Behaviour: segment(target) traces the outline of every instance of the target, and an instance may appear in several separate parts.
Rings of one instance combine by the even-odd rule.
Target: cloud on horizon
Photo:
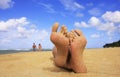
[[[26,43],[29,42],[33,43],[34,42],[39,42],[44,39],[46,39],[47,36],[48,38],[48,31],[47,31],[44,29],[40,30],[35,28],[38,26],[32,24],[32,23],[28,21],[26,17],[20,17],[22,18],[13,19],[9,19],[6,21],[0,21],[0,37],[1,35],[0,40],[1,45],[12,44],[10,43],[15,43],[15,39],[16,41],[18,40],[17,44],[18,43],[19,44],[22,42],[20,41],[26,40],[28,40],[24,42]],[[34,26],[36,27],[33,27]]]

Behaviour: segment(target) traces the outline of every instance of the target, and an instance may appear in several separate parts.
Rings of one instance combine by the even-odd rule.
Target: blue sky
[[[43,48],[48,48],[52,49],[53,45],[50,40],[51,29],[52,25],[56,22],[59,22],[60,26],[64,24],[68,29],[70,31],[74,29],[78,29],[82,30],[87,39],[88,43],[86,47],[87,48],[102,48],[103,44],[109,43],[120,40],[120,10],[119,3],[120,5],[120,0],[0,0],[0,49],[30,49],[34,41],[35,42],[37,46],[40,42],[41,43]]]

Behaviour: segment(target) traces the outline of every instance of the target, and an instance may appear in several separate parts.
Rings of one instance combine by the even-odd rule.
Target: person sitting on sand
[[[42,47],[40,43],[39,43],[38,47],[38,51],[41,51]]]
[[[34,42],[32,47],[33,49],[33,51],[36,51],[36,44]]]
[[[74,72],[79,73],[86,73],[87,71],[87,69],[84,63],[83,58],[83,52],[87,43],[87,41],[85,37],[82,32],[83,31],[77,30],[73,30],[70,32],[68,32],[66,27],[64,26],[61,27],[60,32],[57,32],[59,24],[57,23],[55,23],[52,28],[52,32],[50,38],[50,39],[55,46],[53,49],[54,62],[56,66],[65,68],[70,69],[72,69]]]

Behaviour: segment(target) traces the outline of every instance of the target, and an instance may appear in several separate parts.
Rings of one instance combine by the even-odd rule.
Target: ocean
[[[12,53],[25,52],[30,52],[32,50],[0,50],[0,54],[8,54]]]
[[[25,52],[30,52],[34,50],[31,49],[29,50],[0,50],[0,54],[8,54],[12,53]],[[51,51],[53,49],[42,49],[42,51]],[[37,51],[37,50],[36,49],[36,51]]]

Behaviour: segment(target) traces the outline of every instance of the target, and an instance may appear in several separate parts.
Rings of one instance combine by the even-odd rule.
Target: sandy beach
[[[120,77],[120,48],[104,48],[106,49],[100,48],[102,49],[85,49],[84,56],[85,63],[87,67],[88,71],[88,73],[75,73],[71,71],[68,71],[64,69],[56,67],[53,62],[53,59],[52,54],[49,50],[49,52],[24,52],[8,54],[0,54],[0,77]]]

